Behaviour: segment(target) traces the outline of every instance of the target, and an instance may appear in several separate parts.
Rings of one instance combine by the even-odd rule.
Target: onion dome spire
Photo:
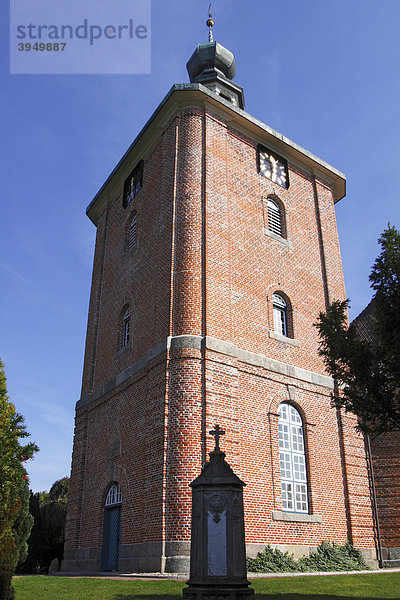
[[[209,14],[206,24],[209,28],[209,42],[204,44],[199,44],[186,65],[191,83],[198,83],[207,87],[225,101],[239,108],[244,109],[244,99],[243,88],[232,81],[236,73],[235,59],[233,53],[214,40],[212,30],[215,22],[212,16],[210,3],[208,12]]]

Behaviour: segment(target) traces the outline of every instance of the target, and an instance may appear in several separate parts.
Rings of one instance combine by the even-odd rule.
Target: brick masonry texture
[[[326,375],[319,353],[315,320],[328,301],[345,295],[332,192],[328,185],[299,164],[289,163],[290,186],[287,190],[262,177],[257,170],[257,140],[238,129],[216,108],[195,105],[177,109],[144,156],[136,157],[130,168],[144,157],[143,187],[128,209],[122,206],[123,178],[118,193],[108,202],[98,221],[82,389],[82,397],[90,399],[77,407],[70,494],[67,520],[65,569],[83,566],[72,558],[87,549],[96,558],[89,564],[99,569],[98,550],[102,545],[104,501],[111,482],[118,481],[123,495],[121,536],[122,549],[154,543],[156,559],[141,562],[143,570],[183,568],[179,556],[186,554],[190,537],[190,483],[198,474],[214,444],[208,433],[217,422],[227,431],[221,445],[232,468],[247,485],[244,491],[246,539],[249,548],[268,543],[288,547],[314,547],[327,538],[342,543],[349,538],[356,546],[373,551],[375,546],[365,450],[362,438],[354,431],[355,418],[337,413],[330,405],[330,388],[262,368],[226,352],[207,349],[205,343],[167,346],[119,385],[102,387],[171,336],[210,336],[244,350],[321,375]],[[311,520],[304,522],[277,519],[282,510],[278,444],[278,409],[280,402],[293,402],[304,419]],[[292,338],[286,342],[273,335],[272,294],[277,291],[289,300]],[[287,237],[284,241],[266,235],[266,202],[269,195],[279,199],[285,213]],[[120,348],[123,309],[131,306],[131,339],[127,347]],[[137,215],[137,247],[128,254],[127,237],[133,210]],[[107,449],[120,447],[120,454],[113,457]]]

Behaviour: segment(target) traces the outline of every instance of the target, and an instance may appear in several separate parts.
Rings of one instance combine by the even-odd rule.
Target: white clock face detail
[[[286,165],[279,159],[269,152],[260,150],[259,155],[259,159],[260,173],[267,178],[281,186],[287,188],[287,176]]]

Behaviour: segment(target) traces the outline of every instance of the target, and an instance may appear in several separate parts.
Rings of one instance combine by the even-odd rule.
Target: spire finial
[[[213,42],[214,41],[213,38],[212,27],[213,27],[215,22],[214,21],[212,17],[211,10],[211,3],[210,3],[208,11],[209,15],[209,17],[206,23],[209,28],[209,42]]]

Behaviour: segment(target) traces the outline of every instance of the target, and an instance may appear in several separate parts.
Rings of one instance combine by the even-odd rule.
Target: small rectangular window
[[[124,185],[123,198],[123,207],[126,208],[138,194],[142,188],[143,178],[143,165],[144,163],[143,158],[135,167],[125,181]]]

